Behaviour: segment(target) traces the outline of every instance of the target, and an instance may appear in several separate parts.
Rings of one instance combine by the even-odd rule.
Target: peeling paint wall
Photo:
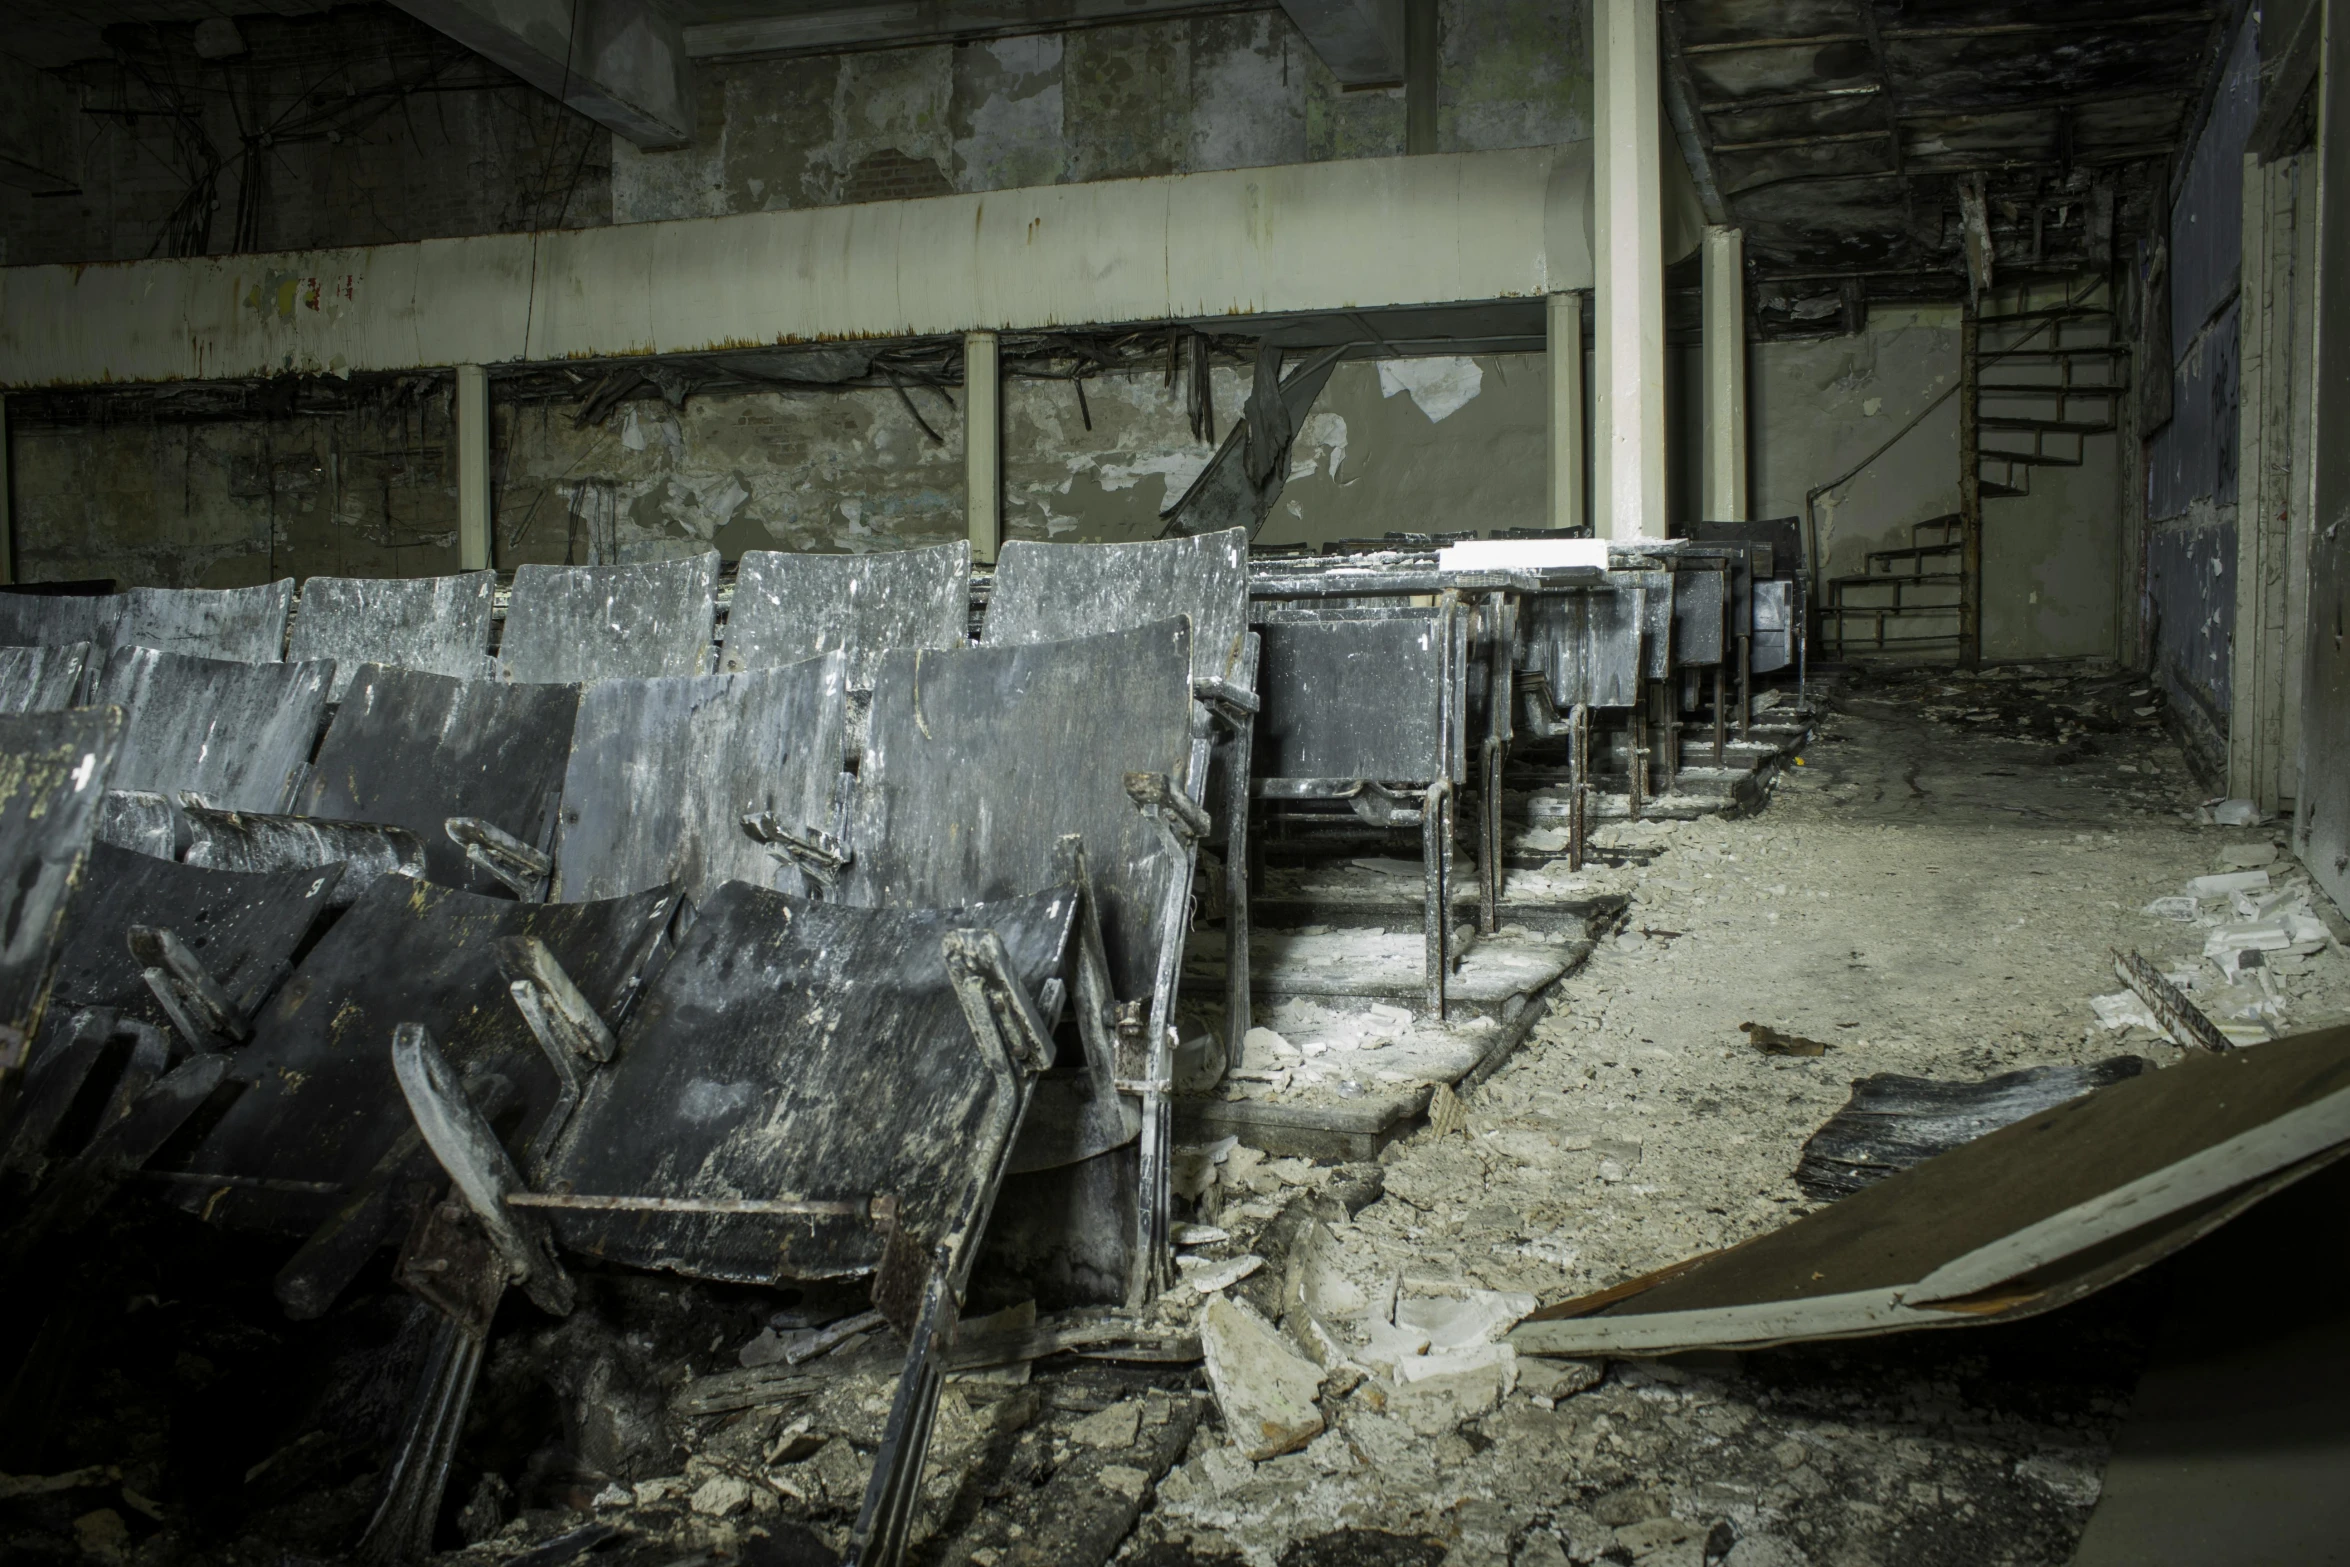
[[[2235,619],[2236,509],[2218,508],[2199,501],[2186,517],[2152,531],[2148,537],[2147,602],[2155,652],[2153,674],[2163,689],[2193,757],[2209,773],[2224,773],[2231,699],[2230,651]]]
[[[570,404],[495,408],[497,563],[652,560],[716,549],[731,559],[750,549],[870,551],[964,537],[961,415],[935,390],[910,388],[934,442],[891,391],[785,392],[624,402],[599,426],[577,427]],[[18,560],[27,580],[109,576],[130,584],[226,586],[293,574],[406,575],[456,569],[454,477],[447,392],[439,388],[394,410],[264,421],[17,429]],[[1416,531],[1541,525],[1546,501],[1546,382],[1535,354],[1351,362],[1340,367],[1298,434],[1285,493],[1262,536],[1270,544]],[[1010,380],[1004,396],[1006,536],[1058,540],[1147,539],[1215,450],[1189,431],[1184,388],[1143,373],[1089,379],[1082,406],[1071,382]],[[1221,366],[1212,375],[1219,438],[1234,426],[1249,388],[1245,371]]]
[[[1958,330],[1955,308],[1876,309],[1862,333],[1822,340],[1762,343],[1750,350],[1750,397],[1753,515],[1802,516],[1805,493],[1856,464],[1953,385],[1958,377]],[[2004,660],[2112,654],[2121,484],[2117,437],[2089,437],[2081,468],[2036,468],[2028,497],[1985,499],[1983,631],[1985,657]],[[1957,511],[1959,399],[1953,394],[1848,485],[1820,499],[1817,514],[1822,581],[1866,571],[1868,551],[1911,546],[1913,524]]]
[[[981,41],[785,59],[711,63],[698,68],[699,127],[690,149],[648,153],[614,140],[611,213],[618,223],[858,201],[1402,153],[1404,104],[1401,90],[1343,91],[1281,11],[1269,9]],[[1463,151],[1556,144],[1589,136],[1591,87],[1584,7],[1505,0],[1446,0],[1438,150]]]

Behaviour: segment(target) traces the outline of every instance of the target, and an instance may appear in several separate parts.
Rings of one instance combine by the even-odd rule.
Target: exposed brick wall
[[[933,160],[908,156],[894,147],[872,154],[853,167],[844,183],[842,201],[849,203],[930,197],[951,194],[953,187],[945,174]]]

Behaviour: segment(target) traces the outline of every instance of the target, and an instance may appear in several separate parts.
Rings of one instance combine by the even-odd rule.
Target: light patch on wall
[[[1463,357],[1432,357],[1381,361],[1379,367],[1382,397],[1390,398],[1405,392],[1432,423],[1441,422],[1480,395],[1484,372],[1474,359]]]
[[[974,47],[956,63],[959,133],[952,143],[956,189],[967,192],[1052,183],[1066,177],[1066,160],[1062,149],[1064,106],[1062,81],[1063,41],[1058,33],[996,39]]]
[[[1332,480],[1338,480],[1347,449],[1349,432],[1344,418],[1336,412],[1323,411],[1312,414],[1301,427],[1293,444],[1289,479],[1296,480],[1310,477],[1323,467],[1323,459],[1327,456],[1327,472]]]
[[[1088,454],[1069,459],[1071,473],[1092,472],[1103,490],[1113,492],[1128,489],[1153,476],[1163,480],[1164,496],[1158,508],[1162,513],[1172,506],[1205,468],[1213,453],[1204,449],[1137,454],[1132,460],[1104,462]]]

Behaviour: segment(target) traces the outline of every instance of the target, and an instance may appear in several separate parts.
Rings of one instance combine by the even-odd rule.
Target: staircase
[[[2014,310],[1979,315],[1970,363],[1962,364],[1959,396],[1972,398],[1974,459],[1982,502],[2028,496],[2035,467],[2081,467],[2089,437],[2114,432],[2127,383],[2128,347],[2117,339],[2116,322],[2108,304],[2084,301],[2034,309],[2027,294]],[[1966,633],[1967,519],[1963,509],[1911,525],[1907,547],[1868,551],[1861,572],[1829,579],[1821,611],[1820,634],[1826,655],[1944,660],[1961,654]],[[1962,465],[1970,431],[1961,413]]]

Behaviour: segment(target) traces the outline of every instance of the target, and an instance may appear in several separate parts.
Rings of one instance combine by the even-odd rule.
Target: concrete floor
[[[1765,811],[1746,820],[1611,826],[1612,838],[1661,850],[1646,866],[1611,873],[1634,900],[1626,930],[1566,984],[1563,1003],[1504,1069],[1469,1097],[1466,1135],[1419,1134],[1387,1151],[1386,1197],[1334,1231],[1341,1269],[1365,1288],[1435,1296],[1479,1286],[1560,1299],[1783,1224],[1808,1205],[1791,1178],[1801,1144],[1869,1072],[1961,1078],[2133,1052],[2166,1066],[2180,1053],[2158,1035],[2096,1029],[2089,997],[2116,990],[2110,948],[2136,948],[2173,970],[2198,956],[2204,932],[2141,912],[2233,848],[2286,833],[2196,824],[2202,792],[2152,720],[2081,749],[1958,718],[1967,691],[1918,676],[1853,686]],[[1445,1540],[1453,1567],[1633,1559],[1644,1565],[2066,1562],[2097,1497],[2114,1428],[2131,1395],[2167,1292],[2154,1280],[2022,1326],[1674,1364],[1617,1363],[1595,1389],[1550,1401],[1533,1362],[1518,1391],[1468,1427],[1431,1435],[1352,1398],[1307,1450],[1251,1466],[1205,1427],[1142,1521],[1141,1545],[1266,1563],[1334,1528],[1370,1528]],[[2272,967],[2288,1031],[2350,1020],[2350,962],[2338,948]],[[1831,1043],[1819,1059],[1764,1057],[1738,1030],[1748,1020]],[[1261,1196],[1234,1211],[1266,1212],[1280,1187],[1260,1169]],[[1984,688],[2029,694],[2012,673]]]

